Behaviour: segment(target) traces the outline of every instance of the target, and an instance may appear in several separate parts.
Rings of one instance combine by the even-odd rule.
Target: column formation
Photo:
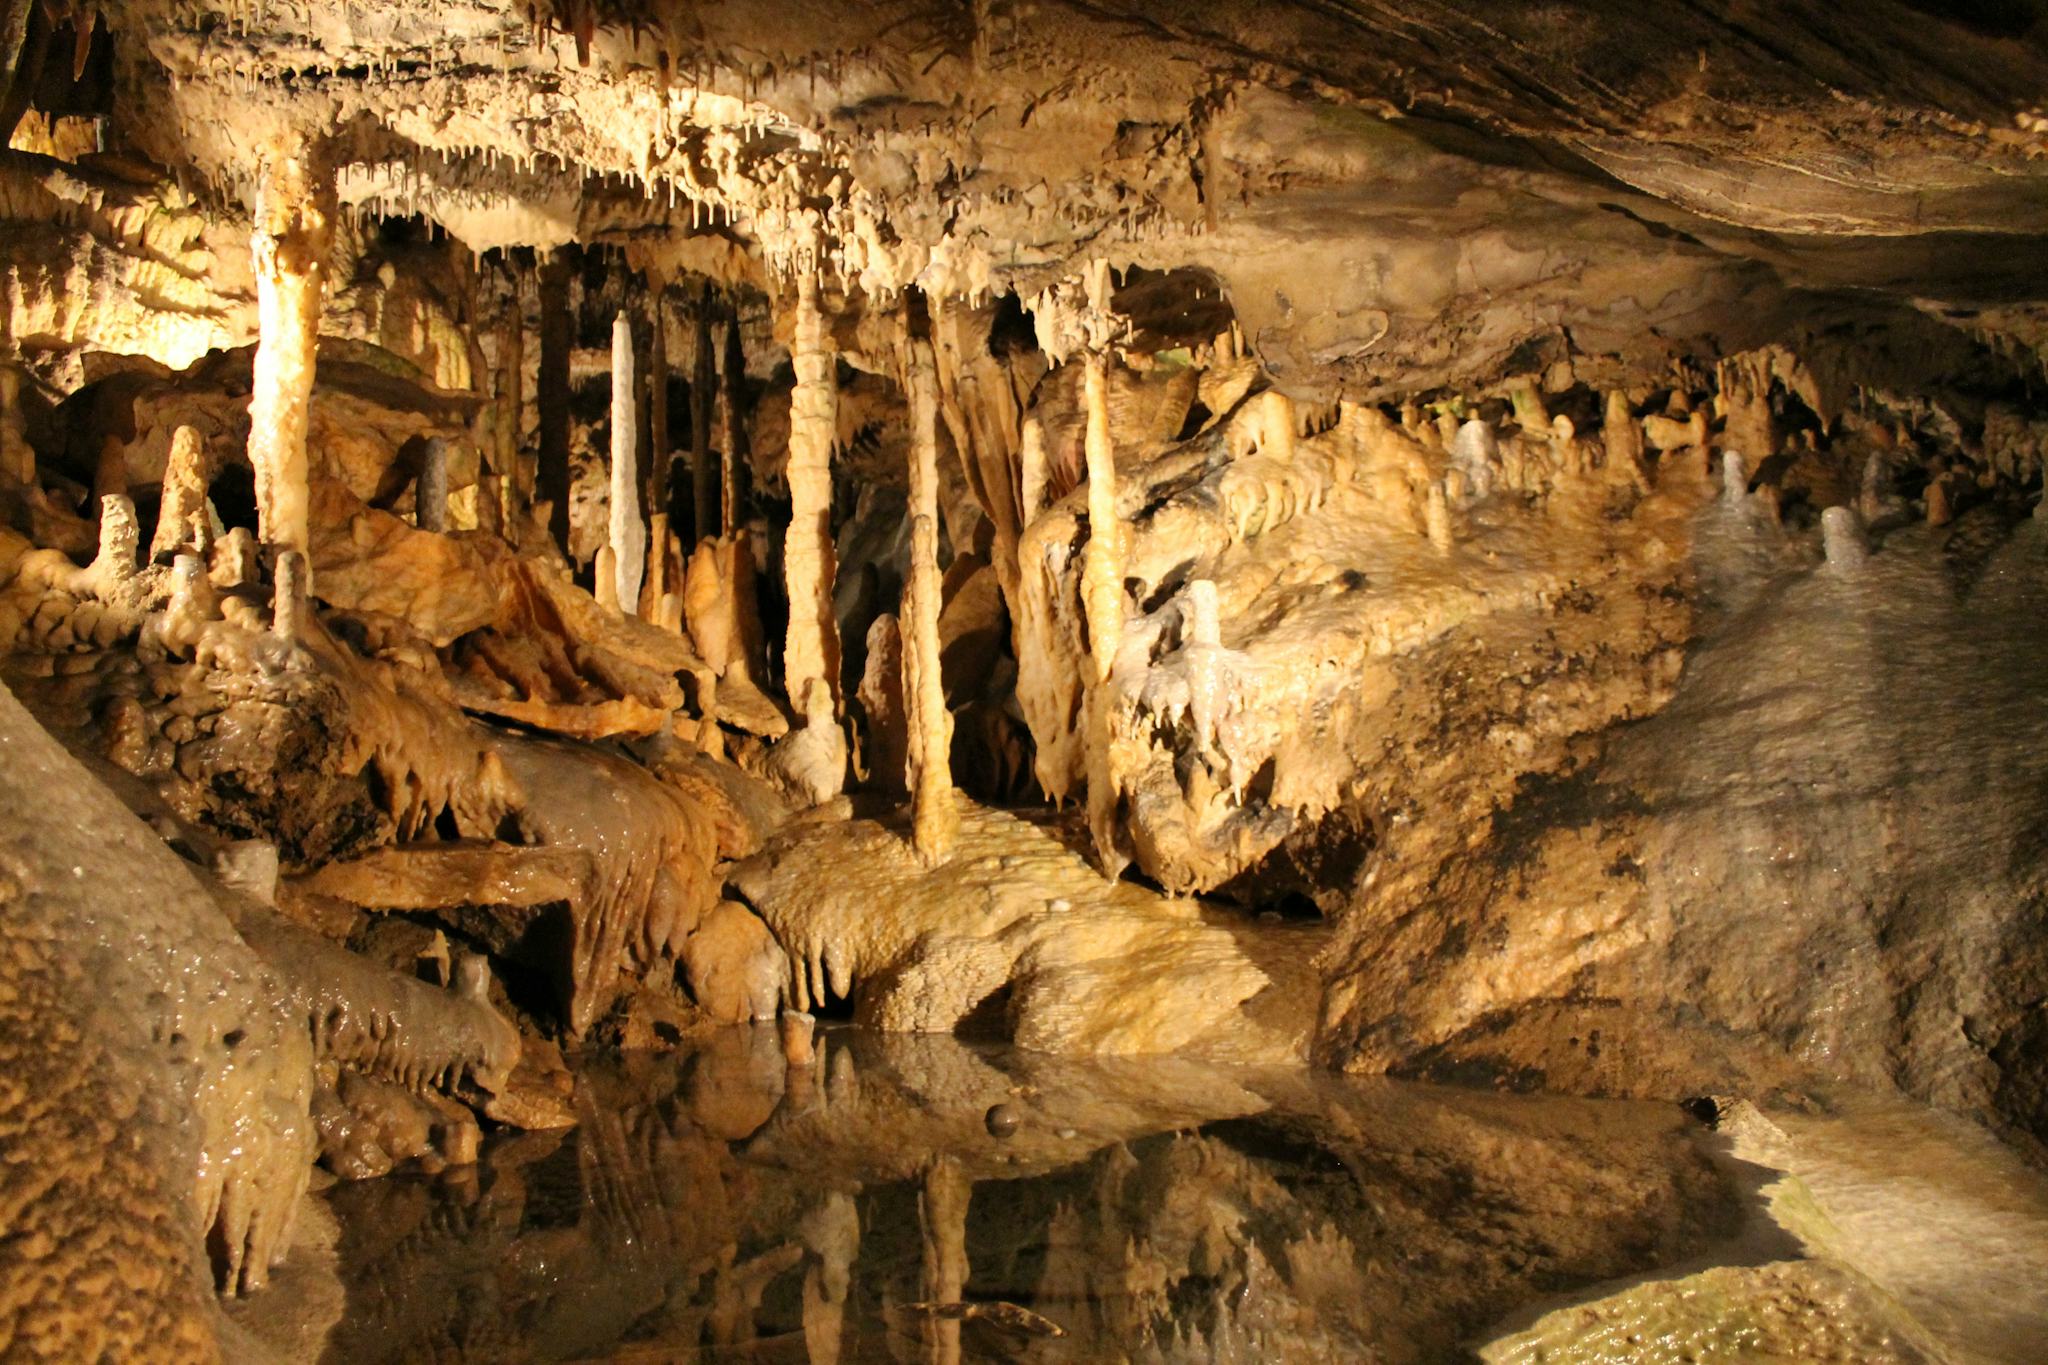
[[[259,339],[253,363],[249,456],[254,473],[261,540],[275,552],[309,549],[307,433],[332,226],[335,187],[315,148],[302,140],[274,151],[261,171],[256,199],[252,252],[258,297]]]
[[[935,362],[929,342],[913,342],[907,367],[912,430],[909,482],[912,529],[910,573],[905,593],[904,703],[908,714],[908,776],[913,799],[913,844],[921,860],[929,866],[945,861],[958,825],[950,767],[952,727],[943,689],[939,628],[941,580],[938,564],[937,383]]]
[[[816,273],[805,275],[798,288],[792,351],[795,385],[792,402],[787,473],[792,516],[785,543],[784,572],[790,609],[783,665],[786,694],[794,700],[805,696],[810,679],[821,680],[837,696],[839,649],[832,605],[836,564],[831,522],[831,453],[836,434],[835,358],[819,305]]]

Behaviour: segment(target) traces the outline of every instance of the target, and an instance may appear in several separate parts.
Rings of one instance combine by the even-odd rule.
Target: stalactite
[[[151,541],[149,558],[152,563],[168,562],[191,535],[194,514],[204,514],[209,482],[205,445],[196,429],[182,424],[173,431],[162,487],[158,522]]]
[[[724,343],[722,385],[725,419],[725,436],[721,457],[721,533],[729,538],[736,534],[742,521],[749,450],[745,401],[745,360],[737,310],[727,321]]]
[[[835,359],[819,304],[817,275],[811,272],[798,281],[792,355],[796,384],[792,398],[787,475],[791,504],[791,521],[785,543],[784,570],[790,606],[784,660],[785,690],[792,699],[805,696],[811,679],[822,680],[836,699],[840,654],[833,611],[835,556],[831,522],[831,451],[836,432]]]
[[[912,439],[909,479],[912,534],[910,574],[906,589],[903,697],[908,714],[908,776],[914,804],[914,847],[927,866],[943,862],[950,849],[958,824],[950,766],[952,722],[946,707],[941,670],[939,625],[941,580],[938,562],[937,381],[930,343],[919,341],[912,344],[908,370]]]
[[[701,300],[696,311],[694,345],[695,352],[690,390],[693,531],[698,541],[713,536],[719,525],[718,467],[713,463],[710,446],[716,371],[708,298]]]
[[[614,559],[616,600],[621,610],[631,611],[637,607],[647,545],[647,533],[640,517],[635,443],[638,436],[631,321],[623,309],[615,317],[612,336],[610,543]]]
[[[248,453],[255,477],[261,539],[275,550],[309,548],[306,438],[334,206],[334,181],[317,149],[302,141],[275,151],[264,166],[257,194],[251,249],[257,286],[259,335],[253,368]]]
[[[573,322],[569,308],[569,287],[573,264],[566,249],[559,249],[544,262],[539,273],[539,363],[537,379],[538,459],[535,489],[539,500],[549,505],[548,530],[558,548],[567,553],[570,542],[570,352],[573,341]]]

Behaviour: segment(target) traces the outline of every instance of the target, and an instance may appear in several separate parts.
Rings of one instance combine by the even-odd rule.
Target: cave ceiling
[[[847,310],[890,306],[906,289],[970,301],[1013,290],[1028,303],[1095,260],[1160,272],[1195,266],[1216,282],[1278,383],[1300,396],[1364,399],[1488,384],[1567,360],[1586,378],[1651,377],[1680,355],[1704,360],[1775,340],[1887,330],[1924,352],[1946,331],[2038,343],[2048,283],[2048,95],[2041,83],[2048,32],[2033,4],[1516,4],[820,3],[179,3],[59,6],[46,45],[87,71],[84,24],[109,71],[112,116],[127,143],[229,205],[246,200],[264,159],[304,137],[335,162],[342,204],[368,214],[420,215],[475,250],[611,242],[640,270],[774,291],[815,262]]]

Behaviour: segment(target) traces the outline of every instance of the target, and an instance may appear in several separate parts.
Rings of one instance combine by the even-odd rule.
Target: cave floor
[[[788,1069],[772,1028],[725,1029],[672,1052],[592,1058],[579,1069],[577,1129],[494,1139],[477,1166],[327,1187],[276,1290],[237,1309],[241,1327],[288,1358],[332,1361],[592,1361],[2028,1361],[2048,1334],[2048,1180],[1973,1128],[1899,1105],[1822,1102],[1827,1113],[1765,1115],[1738,1103],[1711,1127],[1678,1105],[1506,1094],[1168,1057],[1083,1059],[829,1026],[811,1068]]]

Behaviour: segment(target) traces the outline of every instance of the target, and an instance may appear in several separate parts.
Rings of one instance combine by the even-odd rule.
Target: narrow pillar
[[[1113,748],[1114,700],[1109,684],[1122,635],[1123,616],[1122,527],[1117,515],[1117,489],[1108,408],[1107,353],[1097,349],[1087,356],[1085,385],[1086,421],[1084,445],[1088,483],[1089,537],[1083,549],[1081,592],[1089,638],[1092,685],[1087,689],[1086,752],[1088,820],[1101,869],[1114,880],[1128,861],[1119,848],[1115,816],[1119,772]]]
[[[699,541],[717,535],[721,511],[718,489],[718,468],[713,462],[710,447],[714,397],[717,381],[713,336],[708,310],[708,293],[696,309],[693,368],[690,389],[693,510],[693,533]]]
[[[645,485],[645,503],[651,526],[654,517],[661,517],[665,527],[672,515],[670,500],[673,452],[669,429],[668,395],[669,379],[666,325],[667,315],[665,282],[658,279],[653,282],[650,305],[652,331],[648,363],[648,422],[649,444]],[[653,536],[650,543],[658,554],[662,543],[659,536]]]
[[[1651,487],[1645,462],[1645,445],[1642,429],[1635,416],[1626,394],[1619,390],[1610,390],[1605,394],[1602,433],[1605,463],[1610,480],[1627,480],[1640,491],[1647,493]]]
[[[1045,461],[1042,426],[1036,417],[1026,417],[1022,424],[1020,451],[1020,530],[1029,528],[1043,509],[1047,476]]]
[[[627,312],[622,309],[615,317],[612,340],[610,543],[614,558],[616,602],[622,611],[633,612],[637,607],[644,566],[647,538],[640,514],[635,442],[638,435],[631,325]]]
[[[309,498],[306,442],[333,213],[334,182],[313,147],[302,141],[274,153],[262,169],[256,199],[252,252],[257,289],[259,339],[253,363],[249,457],[254,472],[261,539],[274,552],[309,549]]]
[[[447,531],[448,489],[448,444],[443,437],[431,437],[425,442],[420,469],[415,486],[415,525],[419,530],[439,533]]]
[[[750,451],[745,400],[745,358],[736,308],[726,325],[721,379],[726,428],[722,452],[720,488],[722,534],[729,537],[737,533],[741,524]]]
[[[523,312],[517,275],[509,272],[511,280],[509,299],[500,317],[497,377],[494,467],[502,479],[500,513],[507,528],[519,525],[532,492],[523,479],[520,456],[524,398],[523,385],[524,345]]]
[[[1108,410],[1107,356],[1099,351],[1087,356],[1085,387],[1086,414],[1085,445],[1090,533],[1084,549],[1082,576],[1083,605],[1089,631],[1094,680],[1099,684],[1108,681],[1122,630],[1123,598],[1116,478]]]
[[[944,697],[939,629],[941,578],[938,565],[937,378],[931,344],[919,340],[911,346],[908,374],[912,435],[909,481],[912,534],[909,578],[905,590],[904,704],[908,713],[908,771],[913,800],[913,844],[920,859],[929,867],[945,861],[958,825],[950,767],[952,724]]]
[[[570,541],[569,493],[570,487],[570,352],[572,341],[572,320],[569,314],[569,287],[572,263],[566,249],[558,249],[541,266],[538,283],[539,323],[539,362],[537,378],[538,462],[535,485],[538,499],[549,504],[549,530],[558,548],[567,555]]]
[[[35,454],[26,437],[26,420],[21,401],[22,373],[10,365],[0,365],[0,481],[22,487],[33,485],[36,480]]]
[[[193,514],[204,515],[209,482],[205,448],[199,433],[193,427],[182,425],[173,430],[161,492],[159,518],[150,546],[150,563],[169,563],[191,534]]]
[[[787,474],[791,503],[791,521],[785,541],[784,570],[789,606],[784,662],[785,693],[794,700],[804,697],[813,678],[824,682],[835,699],[838,694],[839,650],[832,604],[836,566],[831,521],[831,452],[836,433],[835,359],[819,305],[817,276],[807,274],[799,284],[792,350],[795,386],[792,398]]]

